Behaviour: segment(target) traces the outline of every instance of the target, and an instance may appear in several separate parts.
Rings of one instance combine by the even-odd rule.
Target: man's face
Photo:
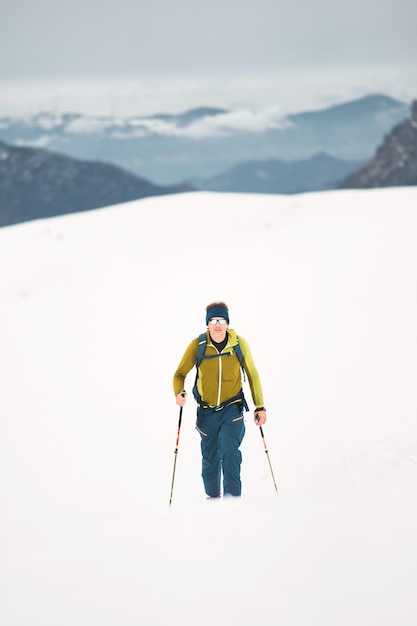
[[[228,325],[225,319],[221,317],[210,318],[208,326],[211,338],[217,343],[222,342],[225,338]]]

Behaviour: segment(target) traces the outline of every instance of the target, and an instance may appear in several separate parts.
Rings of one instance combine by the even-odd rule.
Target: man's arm
[[[260,426],[264,424],[266,420],[266,410],[264,406],[263,392],[259,375],[250,350],[246,340],[239,336],[239,343],[242,349],[243,361],[243,365],[248,379],[255,408],[254,417],[256,425]]]
[[[186,377],[190,370],[195,366],[197,357],[198,345],[198,337],[190,343],[185,352],[174,374],[173,381],[173,385],[174,393],[176,397],[183,392]]]

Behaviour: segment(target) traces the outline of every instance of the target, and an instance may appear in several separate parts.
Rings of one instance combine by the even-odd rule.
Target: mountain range
[[[408,115],[408,105],[383,95],[371,95],[322,110],[283,115],[276,106],[259,110],[244,109],[230,110],[216,108],[202,107],[176,115],[164,113],[146,117],[87,116],[77,113],[54,114],[41,113],[22,119],[4,117],[0,119],[0,139],[12,145],[47,148],[77,159],[109,162],[160,185],[172,185],[183,181],[208,180],[221,175],[244,162],[280,160],[290,162],[308,159],[323,152],[334,158],[353,163],[351,169],[371,158],[385,134]]]
[[[11,143],[0,142],[0,227],[30,220],[88,210],[150,196],[188,191],[193,189],[248,193],[282,193],[287,194],[347,187],[385,186],[417,184],[417,104],[413,103],[411,119],[405,105],[384,96],[370,96],[366,98],[320,111],[300,114],[279,120],[272,114],[249,117],[219,109],[205,108],[195,109],[179,115],[159,114],[151,118],[119,121],[87,118],[77,114],[67,114],[59,117],[39,114],[28,120],[1,119],[0,136],[6,136]],[[175,155],[183,170],[182,182],[175,184],[161,184],[139,175],[126,162],[124,168],[120,164],[120,146],[131,149],[149,147],[148,166],[157,161],[167,166],[170,152],[175,152],[179,141],[191,146],[187,159],[181,160],[181,152]],[[245,147],[252,158],[244,159],[245,150],[239,152],[240,159],[231,167],[213,176],[207,176],[206,158],[211,159],[222,141],[228,143],[229,153],[218,160],[217,167],[250,138],[254,152]],[[68,153],[83,146],[96,150],[105,144],[108,149],[108,163],[90,158],[75,158]],[[402,121],[390,126],[375,157],[364,165],[365,145],[371,146],[371,136],[375,139],[372,154],[384,136],[381,129],[401,116]],[[274,137],[276,153],[288,147],[286,158],[259,158],[259,154],[271,148]],[[330,152],[319,150],[292,162],[287,154],[299,151],[306,153],[318,147],[317,137]],[[65,155],[44,148],[22,145],[26,142],[35,145],[60,145]],[[342,158],[334,155],[343,151],[363,156],[355,160]],[[198,177],[185,174],[201,167],[206,175]],[[151,148],[159,143],[161,151],[157,160]]]

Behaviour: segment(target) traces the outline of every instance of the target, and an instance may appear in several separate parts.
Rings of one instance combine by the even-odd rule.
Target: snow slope
[[[0,623],[4,626],[159,626],[170,622],[189,626],[259,624],[266,626],[414,626],[417,622],[417,399],[417,305],[416,284],[417,187],[366,191],[329,192],[288,197],[198,193],[148,199],[95,211],[0,229],[0,480],[1,498]],[[204,307],[213,299],[223,299],[230,305],[231,325],[248,340],[261,375],[269,417],[264,432],[279,490],[276,496],[259,432],[248,413],[243,447],[243,499],[207,503],[202,492],[198,435],[194,429],[195,408],[191,398],[184,409],[172,508],[168,508],[178,416],[171,386],[172,374],[189,341],[204,329]]]

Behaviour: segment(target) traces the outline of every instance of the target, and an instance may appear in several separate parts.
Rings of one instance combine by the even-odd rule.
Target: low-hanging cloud
[[[212,116],[207,116],[197,120],[191,124],[185,127],[176,129],[176,134],[198,139],[213,136],[221,136],[233,134],[235,132],[253,132],[258,133],[275,128],[276,129],[288,127],[290,124],[289,120],[283,116],[276,107],[268,107],[260,110],[242,109],[228,112]]]
[[[93,135],[106,132],[115,139],[125,139],[140,138],[151,135],[156,135],[168,137],[183,137],[191,139],[197,139],[226,136],[241,132],[260,133],[272,129],[284,129],[291,125],[289,119],[282,115],[277,107],[265,107],[267,108],[254,109],[244,108],[217,114],[209,114],[196,119],[187,124],[175,117],[164,119],[156,117],[142,117],[122,118],[85,116],[81,116],[66,125],[65,132],[71,134]]]

